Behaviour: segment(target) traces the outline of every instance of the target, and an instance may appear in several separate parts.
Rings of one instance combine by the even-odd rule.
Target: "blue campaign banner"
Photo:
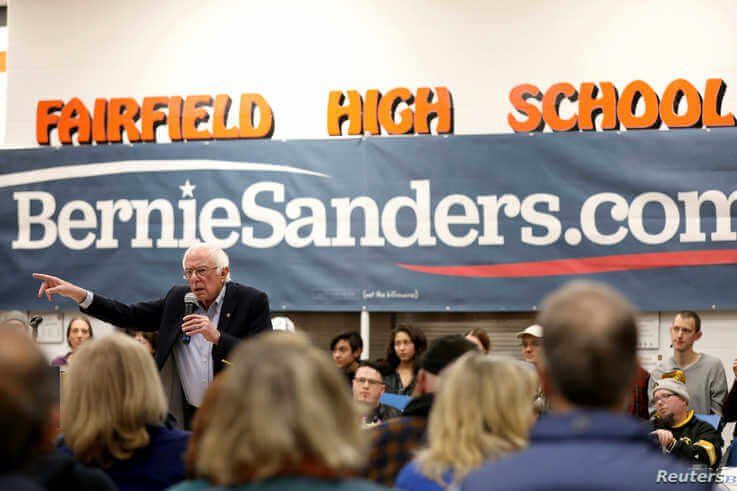
[[[51,273],[102,294],[128,302],[157,298],[181,280],[181,253],[198,240],[218,243],[230,256],[233,279],[268,292],[273,310],[380,311],[527,311],[535,309],[544,295],[572,278],[604,281],[620,289],[643,310],[736,308],[737,298],[731,285],[737,269],[737,228],[734,212],[737,193],[737,134],[734,129],[701,130],[349,139],[298,141],[242,141],[203,143],[120,145],[9,150],[0,152],[0,244],[6,281],[0,287],[0,308],[50,309],[47,302],[35,298],[38,282],[31,277],[32,271]]]

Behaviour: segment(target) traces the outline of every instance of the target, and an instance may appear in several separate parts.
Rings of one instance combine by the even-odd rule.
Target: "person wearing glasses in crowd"
[[[71,351],[55,358],[51,362],[51,366],[66,366],[71,358],[80,346],[86,341],[94,337],[93,330],[89,320],[81,316],[73,318],[68,324],[66,334],[67,343]]]
[[[268,299],[266,294],[254,288],[231,281],[229,259],[223,250],[213,245],[200,243],[189,248],[183,255],[183,277],[189,285],[172,287],[163,298],[128,305],[103,296],[51,275],[34,273],[34,277],[42,281],[38,293],[39,297],[46,295],[50,302],[55,294],[74,299],[84,313],[122,328],[158,332],[158,343],[155,358],[165,386],[171,411],[184,428],[190,428],[193,415],[214,375],[222,370],[231,351],[241,339],[272,329]],[[185,316],[184,296],[191,291],[196,297],[198,304],[195,313]]]
[[[726,375],[721,360],[715,356],[697,352],[693,349],[695,342],[700,339],[703,333],[701,327],[701,319],[696,312],[685,310],[677,313],[670,328],[673,355],[659,362],[651,373],[648,390],[650,403],[649,410],[651,416],[655,414],[656,408],[653,400],[655,383],[662,378],[676,371],[682,371],[685,376],[685,382],[690,397],[689,402],[690,408],[699,414],[711,414],[722,415],[722,408],[727,392],[727,386]]]
[[[386,405],[380,403],[380,398],[384,394],[385,390],[380,367],[376,363],[369,361],[362,361],[356,371],[352,384],[354,400],[366,406],[367,413],[363,417],[363,425],[373,425],[378,424],[389,419],[399,417],[401,414],[399,410],[393,407]]]

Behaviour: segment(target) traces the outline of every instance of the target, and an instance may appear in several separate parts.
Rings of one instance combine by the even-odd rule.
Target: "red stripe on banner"
[[[453,266],[433,266],[396,263],[401,268],[424,273],[449,276],[504,278],[591,274],[621,271],[640,270],[689,266],[701,266],[737,263],[737,249],[706,250],[616,255],[542,261],[479,265]]]

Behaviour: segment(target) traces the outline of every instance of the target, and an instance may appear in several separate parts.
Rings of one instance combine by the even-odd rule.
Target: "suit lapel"
[[[223,287],[226,288],[222,306],[218,323],[218,330],[221,332],[226,332],[233,312],[235,308],[235,286],[228,281]]]

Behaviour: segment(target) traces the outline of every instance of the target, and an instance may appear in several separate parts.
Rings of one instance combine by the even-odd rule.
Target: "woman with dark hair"
[[[72,356],[81,345],[86,341],[93,338],[93,330],[91,324],[86,317],[78,316],[71,319],[66,330],[66,335],[67,343],[71,351],[61,356],[54,358],[51,362],[51,366],[66,366]]]
[[[427,341],[425,335],[421,329],[411,326],[401,326],[393,329],[387,350],[386,361],[392,371],[383,378],[386,386],[386,392],[411,396],[415,386],[415,376],[419,368],[419,361],[421,356],[427,348]]]
[[[131,337],[141,344],[154,356],[158,337],[158,333],[154,331],[155,332],[149,332],[137,330],[129,329],[125,329],[124,332]]]

